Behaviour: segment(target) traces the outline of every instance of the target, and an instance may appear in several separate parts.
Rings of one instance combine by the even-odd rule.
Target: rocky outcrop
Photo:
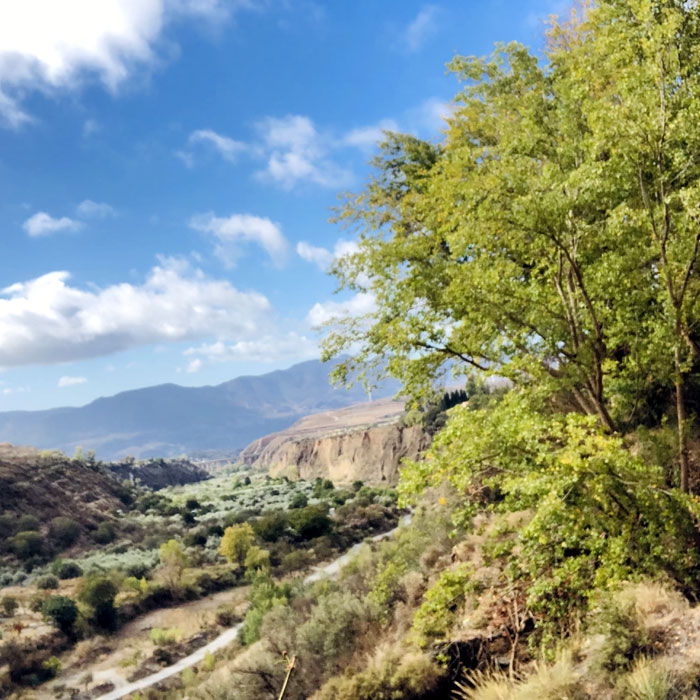
[[[128,480],[156,490],[167,487],[198,482],[211,477],[207,472],[186,460],[174,460],[156,459],[142,462],[134,462],[112,463],[108,464],[107,468],[114,477],[120,480]]]
[[[277,439],[273,436],[261,446],[252,466],[269,471],[271,475],[310,480],[318,477],[331,479],[336,485],[349,484],[356,480],[375,485],[395,485],[398,480],[400,463],[403,458],[417,459],[428,446],[429,438],[419,426],[405,427],[396,423],[386,425],[348,430],[342,433],[296,438]]]

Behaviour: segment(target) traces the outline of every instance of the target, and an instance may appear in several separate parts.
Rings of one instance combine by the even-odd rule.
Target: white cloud
[[[285,261],[288,251],[288,245],[279,225],[269,219],[248,214],[234,214],[228,217],[218,217],[211,213],[194,216],[190,221],[190,225],[193,229],[213,235],[217,242],[215,252],[228,266],[234,266],[237,259],[241,254],[240,246],[241,242],[252,242],[261,246],[267,253],[275,265],[282,265]]]
[[[273,362],[292,357],[296,361],[319,357],[319,350],[317,344],[312,340],[295,332],[281,333],[271,331],[253,339],[243,340],[233,343],[218,341],[209,344],[205,343],[197,347],[188,348],[183,354],[187,357],[192,357],[185,369],[186,372],[196,373],[206,364],[242,361]]]
[[[384,131],[398,131],[399,129],[397,122],[391,119],[384,119],[375,124],[353,129],[346,133],[343,140],[347,145],[356,147],[365,150],[371,150],[385,138]]]
[[[191,133],[189,139],[189,143],[209,143],[220,153],[223,158],[232,162],[236,160],[237,156],[248,148],[246,144],[242,142],[234,140],[228,137],[221,135],[210,129],[200,129]]]
[[[114,91],[138,69],[152,66],[157,60],[159,38],[168,23],[184,17],[196,17],[219,24],[232,11],[253,5],[249,0],[98,0],[9,0],[0,3],[0,117],[8,126],[16,128],[33,119],[21,106],[22,96],[32,89],[48,93],[61,89],[75,90],[87,79],[98,79],[107,89]]]
[[[303,241],[298,242],[296,248],[297,254],[303,259],[317,265],[322,271],[327,271],[334,260],[343,256],[352,254],[358,251],[358,246],[356,242],[341,239],[337,241],[332,252],[322,247],[315,246]]]
[[[87,382],[87,378],[78,376],[63,376],[59,378],[57,386],[61,388],[83,384]]]
[[[439,8],[434,5],[426,5],[420,10],[418,14],[408,25],[402,33],[400,40],[400,44],[403,49],[409,52],[415,52],[419,50],[428,39],[436,33],[437,29],[437,18],[439,14]]]
[[[69,283],[69,273],[62,271],[52,272],[35,279],[15,284],[0,292],[0,367],[61,363],[106,355],[130,348],[163,342],[192,341],[216,337],[243,340],[259,337],[261,318],[271,310],[268,300],[257,292],[240,292],[227,281],[211,279],[181,260],[163,259],[151,271],[142,285],[123,283],[87,291]]]
[[[106,218],[116,216],[116,212],[113,207],[106,203],[101,203],[86,199],[79,204],[76,208],[77,215],[83,218]]]
[[[11,395],[21,393],[26,393],[31,392],[31,387],[21,386],[19,387],[6,387],[2,389],[2,395]]]
[[[269,117],[256,124],[262,139],[261,149],[267,162],[265,169],[257,173],[261,178],[273,181],[284,188],[289,189],[304,181],[327,187],[338,187],[349,183],[352,179],[352,174],[329,158],[329,150],[334,146],[332,139],[320,135],[310,117],[298,115],[288,115],[281,118]]]
[[[323,270],[326,271],[333,261],[333,254],[325,248],[315,246],[303,241],[299,241],[296,246],[296,252],[301,258],[316,265]]]
[[[360,292],[347,301],[338,302],[332,301],[317,303],[311,308],[307,315],[307,320],[310,325],[317,327],[322,325],[334,319],[350,316],[363,316],[376,310],[376,302],[373,294],[365,292]]]
[[[23,224],[23,228],[29,236],[34,237],[45,236],[62,231],[76,231],[81,227],[81,223],[68,217],[55,218],[44,212],[38,212],[26,220]]]

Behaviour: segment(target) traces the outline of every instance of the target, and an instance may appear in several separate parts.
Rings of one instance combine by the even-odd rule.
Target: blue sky
[[[0,4],[0,222],[4,251],[0,265],[0,411],[81,404],[125,389],[165,382],[195,385],[218,383],[242,374],[257,374],[317,356],[318,323],[337,313],[361,313],[371,308],[371,297],[334,295],[335,283],[324,271],[334,256],[352,249],[352,240],[328,220],[338,192],[361,189],[375,144],[384,127],[436,139],[458,84],[444,69],[453,54],[489,54],[494,42],[518,40],[536,49],[542,45],[543,19],[567,6],[562,0],[469,0],[435,3],[389,0],[25,0]]]

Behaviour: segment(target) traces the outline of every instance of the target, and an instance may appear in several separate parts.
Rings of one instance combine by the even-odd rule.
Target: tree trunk
[[[680,487],[682,491],[687,493],[689,490],[688,446],[687,442],[684,388],[684,383],[680,348],[677,345],[674,352],[674,356],[676,375],[675,383],[676,397],[676,408],[678,428],[678,443],[680,474]]]

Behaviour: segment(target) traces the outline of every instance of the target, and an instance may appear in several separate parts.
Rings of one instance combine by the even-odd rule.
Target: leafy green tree
[[[106,630],[115,630],[117,620],[114,602],[118,591],[116,584],[109,577],[98,575],[93,575],[84,579],[81,583],[78,593],[79,600],[87,605],[91,610],[92,621],[99,627]]]
[[[179,588],[182,581],[182,576],[188,562],[187,557],[182,550],[178,541],[173,538],[160,545],[159,555],[161,566],[161,573],[166,584],[173,591]]]
[[[60,630],[69,637],[74,635],[74,626],[78,616],[78,608],[75,602],[70,598],[63,596],[51,596],[44,601],[41,610],[45,618],[49,620]]]
[[[700,251],[700,168],[696,156],[700,135],[700,6],[675,0],[602,0],[550,29],[545,63],[518,44],[498,47],[492,58],[456,57],[450,67],[463,82],[444,141],[436,145],[402,134],[389,134],[374,164],[376,173],[360,195],[349,195],[337,218],[362,233],[357,252],[337,259],[334,270],[343,288],[374,297],[375,309],[362,317],[338,319],[323,344],[326,359],[359,345],[359,350],[337,368],[335,378],[347,382],[352,372],[393,374],[413,396],[430,396],[435,378],[448,371],[496,373],[520,384],[531,384],[598,420],[610,432],[639,423],[660,381],[675,389],[681,487],[688,486],[686,391],[689,377],[698,371],[700,348],[700,278],[697,268]]]
[[[290,512],[288,516],[289,522],[292,527],[301,538],[306,540],[322,536],[329,533],[332,529],[333,523],[327,514],[327,508],[318,504],[314,504]]]
[[[249,548],[246,554],[244,565],[247,572],[253,574],[268,571],[270,567],[270,552],[254,545]]]
[[[255,532],[249,523],[241,523],[226,528],[219,547],[219,553],[226,557],[228,561],[239,566],[243,566],[248,551],[255,541]]]
[[[700,249],[700,165],[698,161],[700,106],[700,8],[697,3],[672,0],[631,0],[625,3],[608,1],[594,4],[577,27],[555,27],[556,54],[572,76],[594,76],[587,84],[577,78],[582,114],[591,131],[587,146],[590,153],[599,153],[598,179],[617,184],[618,194],[607,217],[609,239],[621,243],[633,238],[645,249],[646,263],[653,318],[645,326],[645,346],[639,350],[646,365],[656,359],[655,372],[675,387],[681,489],[688,489],[687,396],[688,377],[700,362],[700,276],[698,272]]]
[[[255,532],[260,538],[266,542],[274,542],[284,535],[288,527],[288,522],[284,512],[278,512],[267,513],[253,522],[252,526]]]

